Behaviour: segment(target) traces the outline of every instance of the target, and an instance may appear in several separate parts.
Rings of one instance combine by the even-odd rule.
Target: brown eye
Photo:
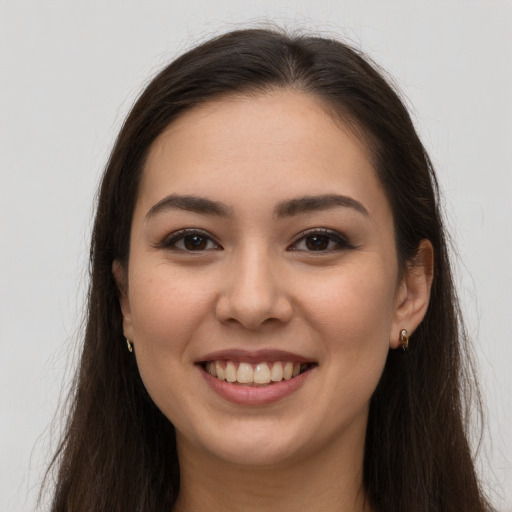
[[[186,250],[192,251],[203,250],[207,248],[208,239],[206,237],[198,235],[190,235],[183,237],[183,245]]]
[[[324,228],[313,228],[302,233],[300,237],[288,248],[288,250],[306,252],[320,252],[329,253],[331,252],[354,248],[343,235],[336,231]]]
[[[326,235],[312,235],[305,238],[305,244],[307,248],[312,251],[322,251],[328,249],[331,238]]]
[[[176,232],[169,238],[163,241],[161,247],[167,249],[185,252],[200,252],[215,249],[222,249],[208,234],[194,230],[181,230]]]

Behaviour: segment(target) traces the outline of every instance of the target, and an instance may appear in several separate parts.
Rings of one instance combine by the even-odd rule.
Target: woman
[[[165,68],[148,86],[131,111],[116,142],[101,185],[91,250],[91,280],[85,342],[67,429],[55,461],[59,468],[53,510],[161,511],[318,510],[327,511],[482,511],[488,508],[479,486],[465,432],[466,400],[470,378],[437,197],[437,185],[430,162],[399,97],[368,61],[342,43],[314,37],[293,37],[273,31],[248,30],[229,33],[193,49]]]

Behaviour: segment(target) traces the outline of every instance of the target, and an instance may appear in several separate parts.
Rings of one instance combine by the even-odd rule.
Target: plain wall
[[[175,55],[211,34],[267,21],[341,37],[361,48],[392,74],[408,99],[416,123],[438,172],[444,195],[448,221],[459,255],[456,260],[460,291],[475,349],[488,416],[479,463],[487,488],[501,511],[512,511],[512,344],[507,326],[512,305],[512,1],[363,1],[357,2],[305,0],[211,1],[4,1],[0,5],[0,512],[34,511],[34,502],[59,421],[50,425],[70,377],[79,342],[83,300],[87,284],[86,265],[95,187],[121,122],[144,82]]]

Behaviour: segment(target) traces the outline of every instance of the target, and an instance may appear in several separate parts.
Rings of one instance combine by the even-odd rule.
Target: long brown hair
[[[421,240],[430,239],[435,251],[434,277],[429,309],[424,320],[412,336],[408,352],[390,351],[384,372],[371,401],[364,456],[364,488],[373,510],[384,512],[478,512],[488,509],[477,479],[466,431],[468,390],[474,385],[468,351],[454,289],[439,205],[438,188],[432,165],[399,96],[370,62],[357,51],[340,42],[312,36],[291,36],[275,30],[251,30],[234,31],[206,42],[184,54],[161,71],[146,88],[127,117],[113,149],[101,183],[90,252],[91,280],[88,298],[88,316],[82,356],[73,389],[67,427],[52,466],[58,469],[52,512],[88,510],[114,512],[171,510],[179,491],[179,469],[173,425],[159,411],[144,388],[134,359],[126,349],[117,289],[112,273],[113,260],[128,263],[130,227],[140,179],[150,146],[169,124],[189,109],[222,95],[263,92],[278,88],[290,88],[320,98],[333,114],[356,130],[368,146],[378,176],[386,192],[394,217],[397,251],[402,269],[413,261]]]

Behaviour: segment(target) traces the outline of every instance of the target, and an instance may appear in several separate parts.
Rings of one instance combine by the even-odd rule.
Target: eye
[[[166,248],[188,252],[200,252],[210,250],[221,249],[220,245],[215,242],[209,235],[201,231],[185,229],[172,234],[163,241],[162,246]]]
[[[289,250],[312,252],[330,252],[354,247],[345,239],[347,238],[335,231],[323,228],[314,228],[301,233],[297,239],[293,243]]]

